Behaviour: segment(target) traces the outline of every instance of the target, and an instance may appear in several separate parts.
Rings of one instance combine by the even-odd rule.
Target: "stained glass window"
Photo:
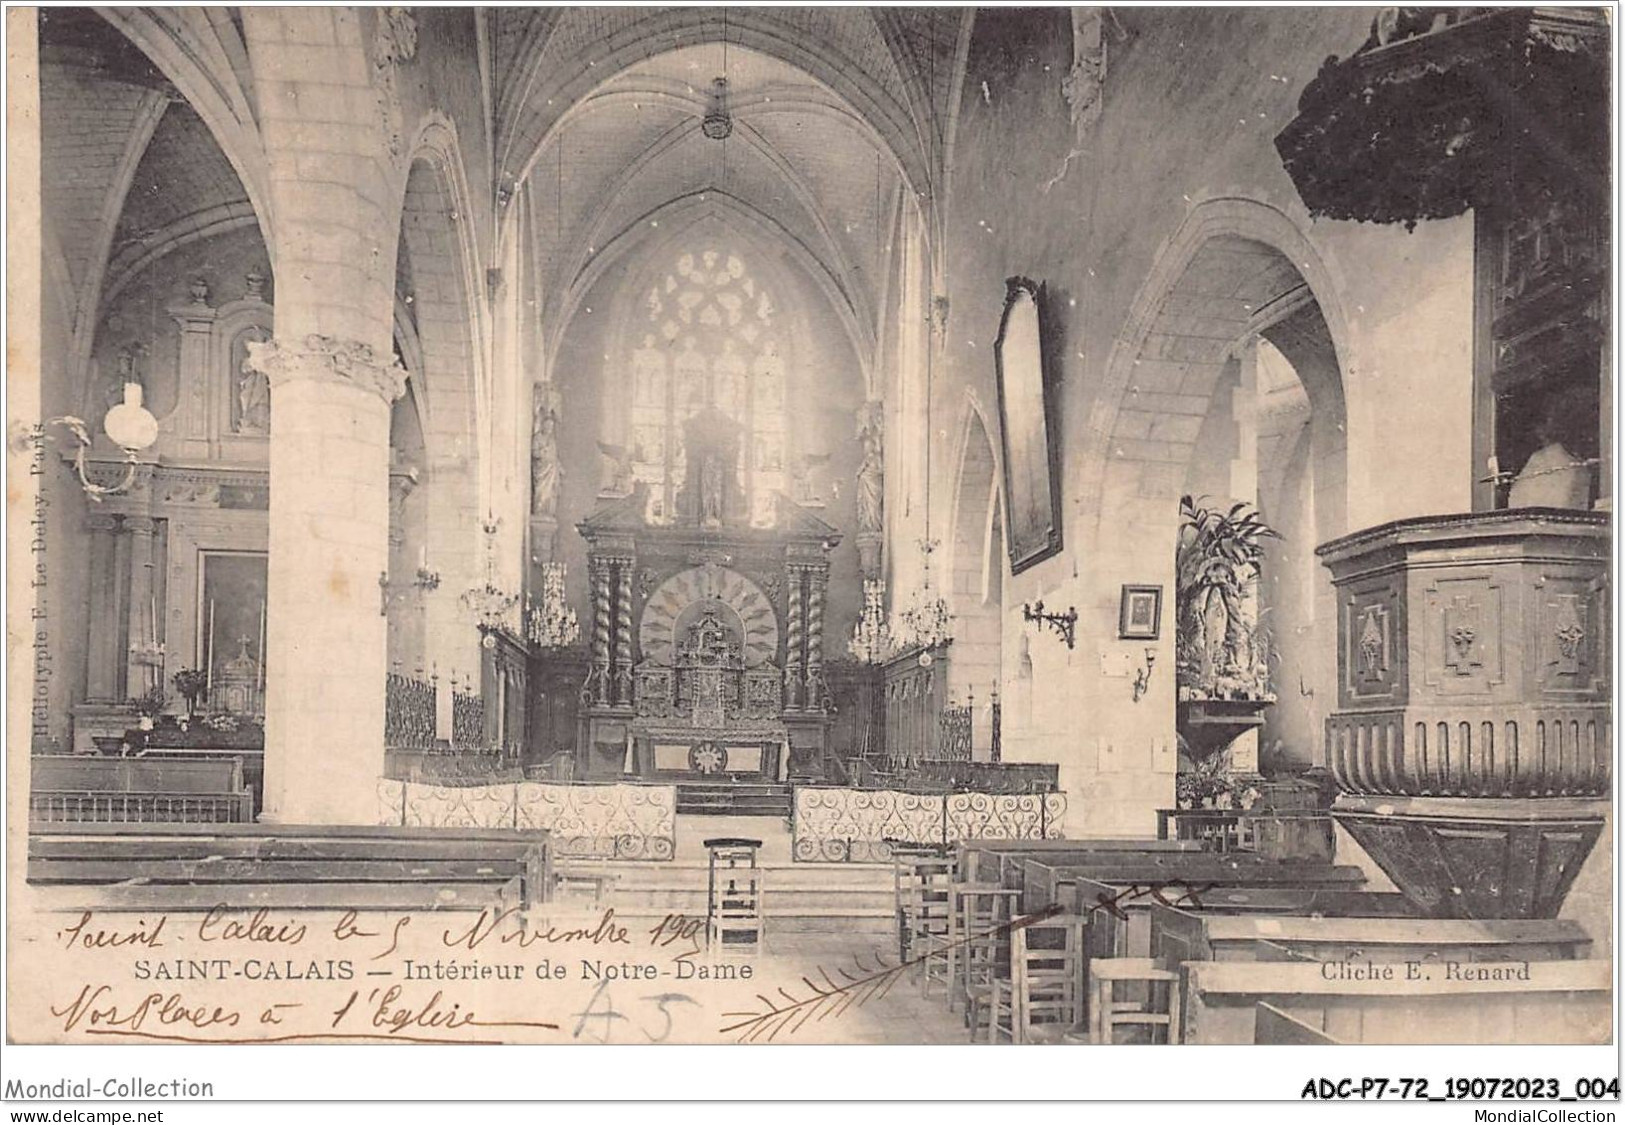
[[[754,526],[773,526],[776,494],[787,484],[785,408],[789,354],[779,330],[777,309],[767,289],[756,282],[739,254],[714,248],[682,251],[670,271],[652,285],[643,300],[631,346],[630,436],[634,479],[649,483],[648,519],[654,523],[670,523],[685,473],[681,423],[710,405],[740,424],[745,434],[737,470]]]

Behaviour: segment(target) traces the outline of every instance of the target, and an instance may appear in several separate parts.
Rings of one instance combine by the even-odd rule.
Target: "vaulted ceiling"
[[[633,248],[660,216],[700,207],[783,243],[855,324],[873,333],[904,208],[930,209],[951,157],[954,115],[973,9],[885,8],[595,8],[482,8],[476,20],[483,49],[467,63],[483,71],[494,150],[490,181],[472,185],[501,203],[525,192],[546,328],[556,332],[599,258]],[[239,8],[50,9],[41,18],[44,174],[53,192],[54,271],[77,303],[96,302],[175,242],[258,221],[271,234],[267,167]],[[725,142],[700,132],[713,78],[727,77],[733,130]]]
[[[867,123],[800,71],[766,55],[738,47],[722,51],[716,44],[680,49],[637,64],[605,82],[562,115],[532,168],[530,180],[535,260],[543,278],[544,303],[549,315],[562,311],[602,255],[635,245],[667,219],[704,202],[792,245],[801,259],[860,322],[871,322],[903,184],[897,166]],[[713,79],[726,71],[732,131],[724,141],[711,139],[701,130]]]
[[[486,16],[496,108],[494,128],[498,183],[528,185],[534,259],[541,281],[545,327],[556,336],[604,256],[627,252],[646,241],[661,222],[700,207],[784,242],[862,334],[873,336],[905,199],[926,208],[951,159],[952,120],[971,18],[971,9],[574,8],[490,11]],[[717,77],[726,77],[732,132],[719,142],[700,129]]]

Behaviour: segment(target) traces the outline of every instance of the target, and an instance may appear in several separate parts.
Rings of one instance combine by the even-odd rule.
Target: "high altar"
[[[605,502],[577,528],[588,543],[592,614],[589,667],[582,693],[576,774],[596,779],[630,774],[666,780],[780,779],[822,755],[832,712],[824,671],[824,612],[830,552],[841,539],[835,529],[781,493],[773,527],[752,526],[736,474],[738,427],[714,410],[705,410],[686,424],[687,476],[670,523],[651,523],[645,485]]]

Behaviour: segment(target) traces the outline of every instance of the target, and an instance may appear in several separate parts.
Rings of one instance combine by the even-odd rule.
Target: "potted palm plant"
[[[1181,729],[1195,750],[1210,750],[1227,744],[1242,730],[1262,722],[1262,710],[1275,700],[1268,681],[1272,647],[1257,605],[1256,589],[1267,539],[1281,538],[1252,505],[1238,502],[1227,507],[1211,506],[1188,495],[1182,498],[1176,565],[1176,671]]]

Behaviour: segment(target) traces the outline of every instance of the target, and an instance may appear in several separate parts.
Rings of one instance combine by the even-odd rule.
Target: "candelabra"
[[[518,595],[504,590],[497,584],[495,539],[501,519],[490,518],[481,526],[486,538],[486,575],[484,585],[468,589],[460,596],[460,604],[475,616],[481,628],[486,634],[483,643],[489,648],[496,643],[490,634],[497,631],[513,632],[510,622],[520,602]]]
[[[933,588],[931,557],[938,544],[936,540],[922,539],[919,544],[923,561],[923,582],[913,591],[907,606],[898,613],[898,625],[893,631],[901,646],[912,646],[927,651],[951,641],[953,616],[945,601]]]
[[[540,602],[526,601],[526,636],[531,643],[542,648],[561,647],[573,644],[580,638],[580,628],[576,613],[565,601],[565,586],[566,566],[560,562],[549,562],[543,568]]]
[[[894,653],[896,645],[886,620],[884,606],[886,585],[883,578],[870,578],[863,582],[864,603],[861,615],[855,626],[848,648],[855,659],[864,664],[881,664]]]

